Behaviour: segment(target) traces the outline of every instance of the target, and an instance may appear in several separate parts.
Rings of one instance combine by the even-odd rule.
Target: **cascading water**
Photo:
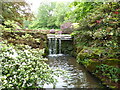
[[[52,47],[51,46],[52,38],[49,38],[49,45],[48,43],[49,47],[49,53],[51,56],[52,52]]]
[[[57,37],[47,39],[49,40],[49,44],[48,44],[49,45],[49,55],[56,55],[59,54],[59,55],[63,55],[61,53],[63,53],[61,52],[61,36],[58,39]],[[58,46],[58,49],[57,49],[57,46]],[[57,45],[57,44],[59,44]],[[58,50],[58,51],[57,50]],[[57,52],[58,52],[58,53]]]
[[[55,36],[54,42],[53,53],[54,54],[58,53],[57,52],[57,38]]]
[[[59,54],[61,54],[61,37],[59,40]]]
[[[57,38],[49,38],[49,55],[56,54],[57,50]]]

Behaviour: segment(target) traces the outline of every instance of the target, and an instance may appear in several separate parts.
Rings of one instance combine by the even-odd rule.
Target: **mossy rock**
[[[90,61],[87,67],[86,67],[90,72],[94,72],[96,70],[96,66],[101,65],[101,62],[99,61],[93,61],[91,58]]]
[[[87,68],[89,71],[93,71],[93,73],[96,68],[96,66],[98,66],[102,64],[106,64],[112,66],[119,66],[120,62],[120,60],[118,59],[109,59],[102,61],[94,61],[91,59],[87,67]]]

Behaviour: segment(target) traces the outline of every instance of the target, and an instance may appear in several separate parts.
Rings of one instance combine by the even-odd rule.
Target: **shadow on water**
[[[65,77],[64,75],[59,76],[61,77],[56,77],[58,81],[56,85],[56,88],[99,88],[103,87],[101,83],[92,76],[85,70],[85,68],[76,62],[75,58],[61,54],[59,56],[59,54],[57,55],[49,55],[48,58],[49,59],[48,62],[47,62],[52,69],[61,69],[67,71],[67,76],[69,77]],[[44,85],[44,88],[53,88],[53,85],[49,84],[51,85],[46,85],[48,84]]]

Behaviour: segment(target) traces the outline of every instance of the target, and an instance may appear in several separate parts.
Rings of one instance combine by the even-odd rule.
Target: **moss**
[[[101,65],[101,62],[97,61],[93,61],[91,58],[90,61],[87,67],[86,67],[90,72],[94,72],[96,70],[96,66],[99,65]]]
[[[94,59],[88,59],[88,62],[86,64],[85,61],[82,61],[82,64],[85,65],[88,70],[94,72],[96,68],[96,66],[98,66],[102,64],[106,64],[112,66],[119,67],[120,63],[120,60],[118,59],[109,59],[102,61],[98,61],[100,60],[96,61],[92,60]]]
[[[120,59],[107,59],[102,62],[102,63],[113,66],[119,66],[120,64]]]
[[[77,58],[77,59],[81,60],[88,59],[97,59],[101,57],[104,50],[100,48],[93,48],[89,47],[85,47],[78,53]]]
[[[119,64],[120,60],[120,59],[107,59],[106,61],[118,62]]]

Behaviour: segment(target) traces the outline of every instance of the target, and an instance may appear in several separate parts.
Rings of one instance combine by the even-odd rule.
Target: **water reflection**
[[[56,85],[56,88],[100,88],[102,86],[101,83],[96,80],[81,66],[76,62],[75,58],[69,56],[59,55],[57,56],[48,56],[49,61],[47,62],[50,66],[51,68],[56,69],[61,69],[67,71],[67,76],[69,77],[64,77],[66,76],[62,75],[59,77],[54,77],[57,78],[58,82]],[[44,88],[53,88],[53,85],[44,85]]]

